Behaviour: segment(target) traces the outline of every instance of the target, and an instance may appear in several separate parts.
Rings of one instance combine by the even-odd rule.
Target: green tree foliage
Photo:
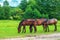
[[[21,0],[21,2],[19,6],[19,8],[21,8],[24,12],[27,6],[27,0]]]
[[[4,19],[4,16],[3,9],[0,4],[0,19]]]
[[[7,0],[6,0],[3,2],[3,6],[9,6],[9,4]]]
[[[26,10],[24,14],[24,18],[26,19],[31,18],[37,19],[35,18],[41,18],[41,15],[39,11],[35,8],[36,2],[32,0],[30,0],[27,6]]]
[[[52,18],[54,16],[50,16],[53,14],[51,13],[56,11],[56,0],[34,0],[36,1],[38,6],[37,5],[37,9],[42,13],[40,14],[48,14],[49,18]]]
[[[36,9],[34,9],[33,13],[33,17],[34,19],[41,18],[42,18],[42,16],[40,12]]]
[[[3,6],[4,18],[5,19],[9,19],[10,15],[10,7],[8,6]]]
[[[3,2],[3,6],[0,6],[0,19],[12,19],[16,20],[20,19],[18,20],[22,19],[35,18],[33,19],[40,18],[55,18],[60,19],[60,0],[27,0],[29,1],[25,0],[21,0],[21,3],[16,7],[10,7],[8,1],[6,0]]]
[[[16,7],[16,8],[11,9],[11,13],[9,14],[11,14],[10,19],[16,19],[14,20],[18,19],[22,19],[23,11],[19,8]]]
[[[34,9],[34,10],[30,7],[32,6],[28,6],[24,14],[24,18],[27,19],[31,18],[36,19],[37,18],[41,18],[41,15],[37,9]]]
[[[23,17],[25,19],[32,18],[33,16],[33,12],[31,7],[29,5],[26,9],[26,10]]]
[[[24,15],[26,15],[23,17],[29,16],[26,18],[35,18],[33,19],[40,18],[44,18],[42,17],[47,18],[48,18],[48,14],[45,14],[45,10],[43,9],[43,10],[39,10],[37,9],[45,8],[45,7],[38,8],[37,6],[39,6],[35,3],[38,3],[34,0],[29,0],[29,2],[26,9],[27,11],[26,10]],[[40,12],[42,11],[43,13]],[[42,5],[41,4],[41,6],[42,6]]]
[[[10,8],[9,4],[7,0],[6,0],[3,2],[3,6],[2,9],[3,7],[4,19],[9,19],[10,15]]]

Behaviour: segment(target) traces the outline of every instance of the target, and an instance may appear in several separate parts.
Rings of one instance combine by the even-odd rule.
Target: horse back
[[[21,24],[26,25],[32,25],[34,21],[35,23],[35,20],[33,19],[27,19]]]
[[[37,20],[37,25],[41,25],[45,23],[46,21],[47,23],[47,19],[37,19],[36,22]]]
[[[54,19],[49,19],[47,23],[48,24],[56,24],[57,23],[57,19],[53,18]]]

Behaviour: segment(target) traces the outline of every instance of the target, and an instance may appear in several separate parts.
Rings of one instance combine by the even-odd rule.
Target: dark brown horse
[[[45,24],[47,27],[46,32],[48,30],[49,32],[49,28],[48,25],[54,25],[55,27],[54,31],[57,31],[57,19],[53,18],[54,19],[48,19],[48,20]]]
[[[23,26],[23,31],[26,32],[26,30],[25,26],[28,25],[30,26],[30,32],[32,32],[32,26],[34,26],[35,33],[37,31],[36,26],[37,25],[43,25],[44,26],[44,24],[47,20],[43,18],[40,19],[29,19],[23,20],[19,23],[18,30],[18,34],[21,30],[21,26]],[[44,28],[45,27],[43,27],[43,28]]]
[[[47,26],[45,24],[47,21],[47,19],[43,18],[39,19],[36,19],[33,25],[36,33],[37,30],[35,29],[36,27],[37,26],[43,25],[43,28],[44,32]]]
[[[21,28],[23,25],[23,31],[22,32],[26,32],[26,25],[29,25],[30,27],[31,28],[34,21],[36,20],[34,19],[25,19],[27,20],[22,20],[19,24],[18,29],[18,33],[20,33],[21,32]],[[30,28],[30,32],[31,30]]]

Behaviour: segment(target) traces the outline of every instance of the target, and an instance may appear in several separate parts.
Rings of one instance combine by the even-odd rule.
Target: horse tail
[[[20,33],[22,24],[24,20],[23,20],[19,23],[18,28],[18,33]]]
[[[54,19],[57,24],[57,22],[59,20],[56,19]]]
[[[54,20],[57,22],[57,19]]]
[[[55,18],[52,19],[56,22],[55,23],[56,25],[58,20]]]
[[[57,22],[57,20],[58,19],[54,18],[53,19]]]

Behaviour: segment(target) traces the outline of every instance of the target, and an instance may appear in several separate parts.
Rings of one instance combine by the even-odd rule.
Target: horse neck
[[[20,28],[21,27],[23,22],[25,21],[23,19],[19,24],[18,28],[19,27]]]

